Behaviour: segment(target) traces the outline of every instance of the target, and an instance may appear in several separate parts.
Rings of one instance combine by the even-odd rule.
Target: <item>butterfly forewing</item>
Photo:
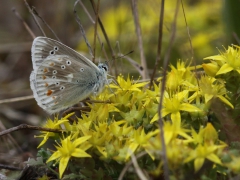
[[[51,56],[55,56],[59,55],[67,57],[68,56],[74,61],[80,62],[82,64],[86,64],[86,66],[90,66],[95,68],[97,70],[97,66],[85,57],[74,50],[59,42],[55,40],[49,38],[43,37],[38,37],[34,39],[31,51],[32,55],[32,59],[33,65],[34,70],[36,70],[42,63],[46,58],[50,58]]]

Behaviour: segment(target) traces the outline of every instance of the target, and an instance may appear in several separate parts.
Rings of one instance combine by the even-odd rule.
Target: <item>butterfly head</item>
[[[108,65],[105,63],[99,63],[98,66],[98,68],[104,71],[104,72],[108,72]]]

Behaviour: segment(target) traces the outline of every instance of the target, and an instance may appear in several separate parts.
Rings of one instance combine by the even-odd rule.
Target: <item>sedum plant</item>
[[[196,69],[204,68],[196,73],[194,68],[179,60],[176,66],[171,65],[167,77],[165,92],[160,92],[162,77],[158,78],[152,89],[148,89],[149,82],[136,82],[129,77],[118,76],[116,80],[118,85],[112,83],[98,96],[91,98],[102,103],[88,103],[89,110],[81,110],[81,116],[72,113],[60,118],[48,119],[43,126],[49,128],[62,130],[64,133],[42,132],[37,137],[43,139],[39,145],[39,158],[44,159],[37,165],[46,167],[55,173],[58,178],[67,179],[118,179],[123,168],[137,156],[139,168],[147,179],[163,176],[163,156],[167,156],[170,179],[185,179],[189,178],[202,179],[227,179],[240,173],[239,134],[239,113],[240,55],[238,46],[232,46],[217,55],[205,58],[203,64],[196,67]],[[166,151],[166,155],[162,154],[162,148],[160,135],[158,111],[160,95],[164,97],[161,108],[164,124],[163,129]],[[137,179],[136,169],[130,169],[123,175],[127,179]],[[44,175],[38,179],[50,179],[51,177]],[[49,143],[54,143],[54,147],[47,147]],[[70,117],[75,117],[76,121],[72,122]]]

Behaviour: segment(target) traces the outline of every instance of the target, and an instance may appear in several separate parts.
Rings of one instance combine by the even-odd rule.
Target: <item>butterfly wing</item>
[[[101,74],[98,67],[85,57],[68,47],[57,41],[47,38],[43,37],[39,37],[34,40],[32,48],[32,55],[33,67],[34,69],[30,76],[31,88],[34,92],[34,96],[39,106],[51,114],[67,108],[72,105],[84,99],[90,95],[94,90],[99,81]]]
[[[36,70],[42,63],[47,57],[49,57],[57,55],[65,55],[71,57],[71,58],[73,61],[77,61],[88,66],[94,67],[97,71],[98,70],[97,66],[93,63],[87,58],[79,53],[58,41],[45,37],[38,37],[34,39],[32,46],[31,52],[33,65],[33,69]]]

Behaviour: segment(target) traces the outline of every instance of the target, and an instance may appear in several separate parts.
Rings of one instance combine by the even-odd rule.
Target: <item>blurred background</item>
[[[0,100],[11,98],[27,96],[32,94],[29,83],[29,77],[32,70],[31,53],[30,51],[33,38],[13,11],[15,9],[36,36],[43,36],[33,19],[31,14],[23,1],[15,0],[1,0],[0,5]],[[229,1],[209,0],[184,0],[183,4],[188,26],[190,31],[194,54],[194,58],[199,65],[205,57],[219,53],[217,47],[221,50],[222,48],[232,44],[239,44],[240,30],[240,2],[236,0]],[[127,53],[133,50],[135,52],[129,55],[134,61],[140,63],[140,52],[138,48],[138,40],[135,29],[131,5],[131,1],[127,0],[116,1],[108,0],[100,0],[99,14],[110,41],[111,45],[116,53]],[[29,5],[35,7],[38,13],[50,26],[64,44],[90,57],[88,49],[84,41],[73,13],[74,0],[28,0]],[[147,62],[148,70],[150,75],[154,66],[157,52],[159,19],[161,0],[151,0],[145,1],[139,0],[137,3],[145,57]],[[6,136],[0,137],[0,163],[5,164],[9,164],[21,162],[31,156],[35,156],[37,144],[41,141],[33,136],[39,132],[28,130],[21,130]],[[32,125],[39,125],[45,122],[48,115],[39,107],[34,99],[6,104],[0,104],[0,131],[6,129],[25,123]],[[192,61],[191,49],[182,7],[180,6],[177,18],[177,23],[176,34],[171,53],[171,63],[175,64],[178,59]],[[173,20],[176,9],[176,1],[165,1],[163,30],[162,51],[161,56],[164,57],[167,48],[169,44]],[[94,25],[92,21],[81,6],[76,6],[77,13],[86,32],[86,35],[91,45],[93,44]],[[103,43],[96,42],[96,62],[104,61],[105,57],[102,51],[102,47],[105,48],[109,59],[111,59],[110,50],[98,26],[98,31]],[[126,75],[129,74],[138,77],[139,75],[136,69],[127,62],[123,61],[121,67],[118,71]],[[95,17],[89,0],[81,0],[90,16]],[[50,30],[37,18],[48,37],[56,39]]]

